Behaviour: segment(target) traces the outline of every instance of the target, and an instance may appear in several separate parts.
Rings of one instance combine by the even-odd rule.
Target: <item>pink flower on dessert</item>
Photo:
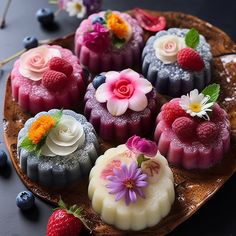
[[[147,93],[151,92],[152,86],[150,82],[144,78],[140,77],[138,73],[130,69],[127,69],[120,72],[110,71],[105,74],[106,80],[103,84],[98,87],[96,91],[95,96],[98,102],[103,103],[107,102],[107,108],[110,113],[114,116],[119,116],[125,113],[128,108],[134,111],[141,111],[145,109],[148,104],[148,100],[146,96]]]
[[[136,161],[132,162],[130,166],[128,167],[124,163],[119,169],[115,168],[113,169],[114,175],[112,176],[107,177],[109,183],[105,186],[110,189],[110,194],[114,194],[116,195],[115,200],[118,201],[124,197],[125,201],[126,205],[128,205],[131,203],[135,203],[137,200],[138,196],[145,198],[142,188],[148,186],[148,182],[146,182],[147,176],[147,174],[142,173],[142,172],[141,168],[138,168]]]
[[[110,47],[111,43],[110,33],[108,29],[101,24],[97,23],[95,23],[92,30],[87,32],[84,34],[83,41],[86,47],[87,47],[91,50],[97,53],[105,51]]]
[[[133,136],[127,140],[126,145],[128,148],[130,150],[135,153],[139,155],[141,154],[145,155],[149,157],[154,157],[157,153],[158,149],[156,143],[152,141],[140,137],[135,135],[136,136]]]
[[[45,46],[39,46],[39,47],[31,49],[23,54],[21,56],[19,60],[20,61],[19,70],[20,74],[25,77],[29,79],[34,81],[38,81],[42,79],[43,74],[47,69],[48,71],[48,62],[51,58],[56,57],[61,57],[61,53],[58,49],[52,48]]]

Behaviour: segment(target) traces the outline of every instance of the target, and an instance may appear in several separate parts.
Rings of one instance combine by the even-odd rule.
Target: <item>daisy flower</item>
[[[180,106],[189,114],[193,117],[195,116],[209,120],[210,119],[207,113],[208,112],[212,111],[211,107],[213,106],[214,102],[209,102],[210,98],[210,96],[205,96],[201,93],[199,93],[197,89],[193,89],[189,94],[181,96],[180,102]]]
[[[85,4],[84,6],[83,0],[71,0],[73,1],[68,1],[66,4],[66,10],[69,14],[69,16],[77,16],[79,18],[83,18],[86,14],[87,10]]]
[[[138,168],[136,161],[132,162],[130,166],[128,167],[124,164],[119,168],[114,168],[113,171],[114,175],[112,176],[108,176],[107,178],[109,182],[106,186],[106,187],[110,189],[109,195],[110,194],[114,194],[116,195],[115,200],[118,201],[124,197],[125,201],[126,205],[128,205],[131,203],[135,203],[137,200],[138,196],[145,198],[145,196],[142,190],[145,187],[149,184],[145,181],[148,175],[144,174],[143,175],[141,168]]]

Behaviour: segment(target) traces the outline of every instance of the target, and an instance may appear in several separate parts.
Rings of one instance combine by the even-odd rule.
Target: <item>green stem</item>
[[[25,49],[22,50],[13,55],[8,58],[1,61],[0,62],[0,67],[4,66],[4,65],[13,60],[19,56],[27,50]]]

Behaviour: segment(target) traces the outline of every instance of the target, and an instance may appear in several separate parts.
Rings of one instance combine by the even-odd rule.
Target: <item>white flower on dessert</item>
[[[82,126],[74,117],[67,115],[63,115],[59,122],[49,133],[46,139],[46,141],[41,150],[42,155],[49,156],[57,156],[55,155],[65,156],[71,154],[84,144],[85,140],[85,136],[84,131]]]
[[[212,111],[211,107],[213,106],[214,102],[209,102],[210,96],[205,96],[201,93],[199,93],[197,89],[193,89],[189,94],[181,96],[180,102],[180,106],[189,114],[193,117],[196,116],[209,120],[210,119],[207,113],[208,112]]]
[[[173,63],[177,61],[177,55],[178,53],[181,49],[186,47],[185,41],[183,37],[179,37],[175,35],[164,35],[164,36],[157,38],[154,42],[153,46],[155,50],[155,54],[157,58],[161,60],[164,64],[168,64]]]
[[[66,10],[69,14],[69,16],[77,16],[77,18],[83,18],[86,14],[87,10],[85,5],[83,4],[83,0],[71,0],[73,1],[68,1],[66,5]]]

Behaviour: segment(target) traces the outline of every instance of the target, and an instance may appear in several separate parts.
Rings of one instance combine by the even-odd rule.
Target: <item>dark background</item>
[[[22,39],[26,36],[36,36],[39,40],[43,39],[60,37],[72,32],[79,26],[79,20],[67,16],[67,13],[61,13],[56,19],[58,23],[58,29],[52,32],[44,29],[39,25],[35,17],[35,13],[38,8],[48,6],[47,0],[12,0],[7,20],[7,24],[5,29],[0,29],[0,60],[5,58],[13,54],[22,49]],[[52,207],[46,204],[37,198],[35,208],[29,212],[23,213],[16,207],[15,200],[16,195],[21,191],[25,189],[11,164],[10,160],[8,160],[8,167],[4,170],[0,170],[0,236],[44,236],[48,218],[52,212]],[[191,14],[201,18],[220,28],[231,36],[231,38],[236,42],[236,2],[233,0],[210,1],[202,0],[104,0],[103,9],[127,10],[137,6],[149,9],[161,11],[179,11]],[[236,174],[215,194],[212,199],[205,204],[201,209],[188,220],[174,230],[170,235],[205,235],[224,235],[231,236],[236,235]],[[12,67],[12,62],[3,67],[4,72],[0,74],[0,120],[2,120],[2,116],[4,97],[5,81]],[[3,138],[3,128],[1,123],[0,136],[0,148],[5,148]],[[1,15],[6,0],[0,0],[0,13]],[[54,5],[50,5],[51,9],[56,9]]]

